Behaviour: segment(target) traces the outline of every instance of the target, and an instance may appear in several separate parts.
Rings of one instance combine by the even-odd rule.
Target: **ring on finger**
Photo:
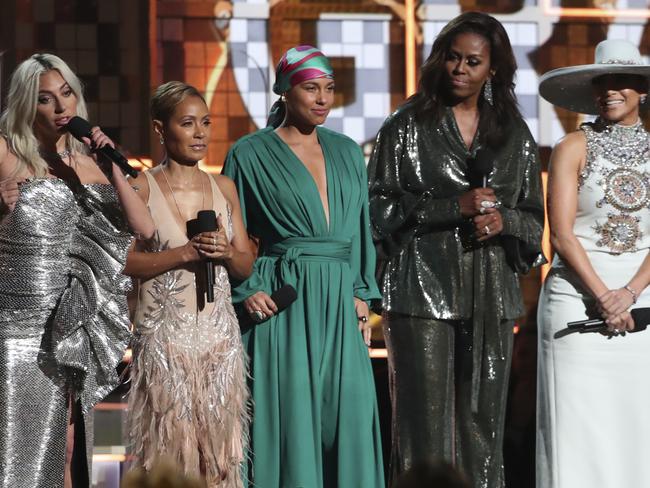
[[[490,234],[490,230],[489,226],[486,225],[484,228],[484,233],[485,235],[489,235]]]
[[[481,214],[485,214],[486,208],[486,207],[481,206],[479,209],[479,213]]]
[[[266,315],[260,310],[254,310],[251,314],[255,320],[256,319],[259,322],[263,321],[266,317]]]
[[[495,202],[490,201],[486,200],[484,200],[480,202],[481,208],[487,209],[488,208],[493,208],[496,206]]]

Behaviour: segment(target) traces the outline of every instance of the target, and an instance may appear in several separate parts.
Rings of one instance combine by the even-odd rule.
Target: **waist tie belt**
[[[351,241],[346,239],[326,238],[292,237],[274,244],[265,249],[264,255],[277,258],[277,266],[281,280],[286,284],[296,285],[297,278],[295,269],[297,261],[322,262],[336,262],[349,264],[351,253]]]

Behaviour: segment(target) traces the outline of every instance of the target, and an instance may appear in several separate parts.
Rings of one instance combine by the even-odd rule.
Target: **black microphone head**
[[[480,148],[477,152],[472,165],[471,170],[477,175],[482,177],[487,176],[492,172],[494,166],[494,162],[495,156],[494,152],[488,148]]]
[[[90,137],[92,128],[88,121],[78,116],[75,116],[71,118],[66,126],[66,128],[71,135],[77,139],[81,141],[83,137]]]
[[[202,210],[197,213],[197,220],[198,224],[199,232],[211,232],[217,230],[217,218],[216,214],[214,210]]]
[[[650,308],[643,308],[631,309],[631,314],[634,321],[635,327],[632,332],[645,331],[650,323]]]
[[[271,294],[271,298],[274,302],[278,308],[278,311],[281,311],[285,309],[294,302],[297,298],[297,294],[295,288],[291,285],[284,285]]]

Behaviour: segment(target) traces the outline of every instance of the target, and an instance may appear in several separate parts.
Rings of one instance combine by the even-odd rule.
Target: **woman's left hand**
[[[629,291],[624,288],[620,288],[618,289],[610,290],[598,298],[597,303],[599,311],[605,319],[617,316],[628,310],[634,304],[634,297]]]
[[[501,214],[497,208],[487,208],[484,214],[475,216],[473,219],[475,230],[475,235],[478,241],[481,242],[496,236],[502,232],[503,228],[503,222]]]
[[[219,260],[227,260],[232,258],[233,252],[232,246],[226,234],[221,215],[217,217],[218,230],[214,232],[206,232],[199,234],[192,239],[195,247],[201,255],[207,258]]]
[[[371,326],[369,322],[369,314],[370,316],[369,308],[366,302],[354,296],[355,309],[358,320],[358,326],[363,336],[364,343],[370,348],[371,332],[372,334]]]

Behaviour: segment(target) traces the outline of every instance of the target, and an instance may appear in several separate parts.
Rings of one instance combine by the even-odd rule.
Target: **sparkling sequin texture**
[[[124,223],[113,187],[108,185],[88,185],[71,190],[63,181],[56,179],[35,179],[21,185],[19,199],[15,209],[0,222],[0,377],[0,454],[0,478],[2,486],[47,488],[63,486],[68,395],[72,390],[80,401],[86,425],[86,445],[88,456],[92,451],[92,433],[90,409],[119,383],[115,370],[130,338],[125,296],[131,284],[121,273],[131,241],[130,235],[124,231]]]
[[[618,124],[607,124],[599,119],[595,122],[581,126],[587,140],[587,160],[579,179],[579,198],[585,206],[580,208],[590,208],[595,202],[595,207],[600,210],[589,214],[590,223],[583,219],[580,211],[576,217],[576,234],[587,248],[605,248],[614,253],[631,252],[647,247],[646,237],[641,229],[641,219],[647,216],[650,205],[650,173],[648,173],[648,163],[650,159],[650,136],[640,121],[632,126],[622,126]]]
[[[439,456],[457,465],[471,478],[474,487],[498,488],[504,485],[502,454],[503,422],[512,337],[512,320],[523,313],[517,273],[523,273],[543,262],[541,239],[544,218],[540,169],[535,143],[523,120],[515,121],[508,131],[509,137],[498,150],[488,184],[501,202],[503,232],[481,245],[473,238],[473,224],[461,215],[458,197],[470,190],[468,161],[481,148],[478,139],[467,149],[450,108],[438,125],[416,119],[413,105],[406,105],[388,119],[380,131],[369,167],[370,191],[370,212],[375,238],[383,252],[381,280],[393,410],[391,479],[418,460]]]

